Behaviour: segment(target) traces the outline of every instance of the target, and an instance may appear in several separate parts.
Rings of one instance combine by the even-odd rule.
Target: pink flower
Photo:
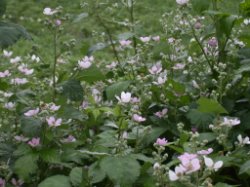
[[[61,106],[57,106],[53,103],[50,107],[49,109],[52,111],[56,111],[60,109]]]
[[[185,170],[186,172],[186,167],[185,169],[182,165],[177,166],[175,167],[175,171],[169,170],[169,179],[172,181],[177,181],[180,177],[184,175]]]
[[[40,138],[31,138],[33,139],[29,141],[28,144],[32,147],[36,147],[40,145]]]
[[[127,40],[120,40],[119,42],[121,46],[129,46],[132,42],[133,41]]]
[[[151,38],[155,41],[159,41],[160,40],[160,36],[155,36]]]
[[[84,58],[78,61],[78,64],[81,69],[87,69],[91,66],[93,61],[94,61],[94,57],[93,56],[87,57],[89,56],[85,56]]]
[[[61,141],[61,142],[65,143],[69,143],[77,141],[76,140],[76,138],[74,136],[70,135],[69,136]]]
[[[194,154],[184,153],[184,154],[178,157],[178,158],[181,162],[181,164],[186,170],[186,174],[189,174],[194,172],[200,169],[200,163],[199,159],[198,159],[196,154]]]
[[[0,187],[5,187],[5,180],[1,178],[0,179]]]
[[[133,114],[132,119],[137,122],[142,122],[146,121],[146,118],[144,118],[141,116],[137,114]]]
[[[34,69],[28,69],[26,64],[20,64],[22,65],[18,66],[18,70],[26,75],[31,75],[34,71]]]
[[[14,137],[16,141],[20,142],[24,142],[28,141],[28,138],[27,138],[22,135],[18,136],[16,136]]]
[[[208,42],[208,44],[209,46],[214,48],[218,46],[218,40],[214,37],[212,37]]]
[[[61,125],[62,121],[62,119],[60,118],[57,119],[53,116],[50,117],[46,119],[46,120],[49,126],[52,127],[56,127]]]
[[[154,113],[154,115],[160,118],[162,118],[167,114],[168,110],[169,109],[165,108],[161,111],[157,111],[159,112]]]
[[[202,150],[197,152],[197,154],[203,155],[207,155],[213,152],[213,149],[211,148],[206,149],[208,150]]]
[[[11,79],[11,84],[20,85],[22,85],[28,83],[28,80],[25,78],[13,78],[15,79]]]
[[[154,75],[160,73],[162,70],[162,66],[160,62],[158,62],[149,69],[147,70],[151,73],[150,74]]]
[[[180,5],[185,5],[190,1],[188,0],[176,0],[176,2]]]
[[[160,139],[162,138],[158,138],[156,142],[156,144],[160,146],[163,146],[167,145],[167,141],[168,142],[165,138]]]
[[[214,162],[212,159],[205,156],[204,157],[204,161],[206,166],[207,166],[209,170],[214,170],[215,172],[219,170],[223,165],[223,161],[220,161]]]
[[[140,37],[140,40],[145,43],[149,42],[151,39],[150,35],[149,37]]]
[[[37,109],[26,111],[28,112],[24,113],[25,116],[30,117],[37,115],[39,112],[39,108],[35,108]]]
[[[5,70],[4,72],[0,72],[0,78],[3,78],[11,76],[11,72],[10,74],[9,70]]]

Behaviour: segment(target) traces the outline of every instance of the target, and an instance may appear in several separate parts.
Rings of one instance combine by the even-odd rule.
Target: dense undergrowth
[[[166,2],[162,0],[153,2],[148,0],[78,0],[70,1],[26,0],[19,2],[15,0],[0,0],[0,45],[2,49],[0,61],[0,187],[87,187],[91,186],[152,187],[156,186],[165,187],[226,187],[237,186],[248,187],[250,178],[250,151],[249,147],[250,119],[250,80],[249,76],[250,42],[249,32],[250,20],[250,1],[222,0],[174,0]]]

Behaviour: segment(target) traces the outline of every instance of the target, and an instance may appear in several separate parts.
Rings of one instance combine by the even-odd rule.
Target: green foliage
[[[82,101],[83,97],[83,88],[80,83],[80,81],[76,80],[69,80],[62,83],[62,89],[63,87],[62,93],[66,98],[71,100],[74,101]]]
[[[203,11],[208,10],[211,2],[210,0],[205,1],[203,0],[192,0],[191,3],[192,1],[192,5],[195,12],[199,14],[203,13]]]
[[[205,113],[211,113],[216,114],[227,113],[227,111],[216,101],[211,99],[205,98],[201,98],[197,101],[198,107],[198,111]]]
[[[133,158],[128,155],[124,157],[106,157],[101,160],[100,165],[101,168],[113,182],[115,184],[119,184],[122,186],[129,186],[133,184],[139,176],[140,174],[140,166],[138,162]]]
[[[37,155],[29,154],[27,155],[25,155],[16,160],[14,167],[14,170],[19,177],[23,179],[28,179],[32,173],[33,174],[36,173],[36,172],[38,168],[37,161],[38,161],[38,157]]]
[[[105,89],[105,93],[108,100],[111,100],[115,98],[115,96],[120,96],[120,95],[122,91],[126,91],[126,90],[129,86],[131,83],[131,81],[121,81],[123,82],[118,82],[113,84],[109,86]]]
[[[70,178],[70,180],[74,187],[75,186],[79,186],[81,184],[82,180],[83,172],[82,173],[83,169],[83,168],[80,167],[76,167],[72,169],[69,176]]]
[[[246,161],[243,165],[241,165],[239,173],[240,175],[245,173],[249,175],[250,175],[250,160]]]
[[[56,187],[71,187],[70,181],[68,177],[63,175],[55,175],[47,178],[38,185],[38,187],[53,187],[51,186]]]
[[[103,74],[100,70],[101,69],[95,66],[96,65],[91,65],[91,67],[87,69],[81,70],[77,73],[76,78],[77,80],[84,81],[89,83],[93,83],[97,81],[101,81],[105,80],[105,76]]]
[[[0,0],[0,16],[1,16],[5,13],[6,9],[6,3],[7,5],[6,0]]]
[[[22,26],[16,24],[10,23],[8,23],[0,22],[0,46],[1,48],[5,48],[9,46],[14,44],[16,42],[21,38],[27,39],[31,39],[30,35],[27,32]]]

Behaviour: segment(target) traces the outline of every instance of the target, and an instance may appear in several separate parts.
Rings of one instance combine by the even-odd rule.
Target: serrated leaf
[[[75,19],[73,22],[76,23],[81,21],[87,17],[89,16],[89,14],[84,12],[84,13],[79,14]]]
[[[210,4],[210,0],[205,0],[207,1],[201,0],[192,0],[192,2],[191,0],[194,11],[200,14],[201,13],[204,11],[209,9]]]
[[[1,16],[5,13],[6,9],[6,4],[7,6],[6,0],[0,0],[0,16]]]
[[[81,184],[83,175],[83,168],[79,167],[76,167],[72,169],[69,176],[70,178],[70,180],[74,187],[75,186],[79,186]]]
[[[98,43],[90,47],[87,54],[90,55],[91,55],[95,52],[103,49],[107,47],[108,45],[104,43]]]
[[[60,161],[60,154],[58,150],[51,148],[46,148],[40,151],[40,156],[45,162],[52,163],[59,163]]]
[[[209,113],[205,113],[201,112],[196,109],[192,109],[186,114],[188,115],[186,115],[188,119],[189,119],[192,124],[200,127],[205,127],[209,125],[213,120],[215,116],[213,114]]]
[[[122,91],[124,91],[128,88],[131,83],[131,81],[121,81],[123,82],[118,82],[113,84],[109,86],[105,89],[105,93],[108,100],[110,100],[114,99],[116,95],[118,96],[120,95]]]
[[[11,45],[12,45],[20,39],[20,38],[31,39],[30,35],[27,32],[22,26],[16,24],[10,23],[0,22],[0,46],[1,48],[5,48]]]
[[[198,142],[199,141],[201,142],[205,140],[209,142],[210,142],[216,139],[217,136],[213,133],[200,133],[198,138]]]
[[[124,185],[124,186],[128,185],[132,185],[140,175],[140,166],[138,162],[133,158],[127,155],[128,156],[122,157],[115,157],[109,156],[111,157],[105,157],[105,158],[101,160],[100,165],[101,168],[113,182],[115,184]]]
[[[16,161],[14,165],[14,170],[17,175],[22,179],[28,179],[30,175],[36,172],[38,168],[37,163],[38,157],[39,156],[30,154],[28,155],[23,156],[16,160]]]
[[[70,182],[69,177],[62,175],[56,175],[49,177],[42,181],[38,186],[39,187],[71,187],[71,186]]]
[[[106,176],[105,172],[102,170],[101,170],[100,166],[96,163],[92,164],[89,168],[88,173],[88,175],[90,179],[92,184],[94,184],[102,181]]]
[[[241,165],[239,173],[240,175],[245,173],[249,175],[250,175],[250,160],[249,160],[246,162],[242,165]]]
[[[225,113],[227,114],[228,112],[215,100],[210,99],[206,98],[200,98],[197,102],[199,106],[198,109],[198,111],[205,113],[211,113],[218,114]]]
[[[69,99],[73,101],[82,101],[83,97],[83,87],[81,85],[79,80],[69,80],[62,83],[62,85],[63,90],[62,94]]]
[[[96,67],[96,66],[92,64],[90,68],[82,70],[79,71],[76,77],[77,80],[84,81],[89,83],[93,83],[97,81],[102,81],[106,78],[105,77],[100,69]]]
[[[43,122],[39,119],[31,117],[22,117],[21,120],[21,130],[24,136],[31,137],[39,136],[41,131],[42,123]]]

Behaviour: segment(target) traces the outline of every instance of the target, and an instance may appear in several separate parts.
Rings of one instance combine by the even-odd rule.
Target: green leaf
[[[98,43],[90,47],[87,54],[90,55],[95,52],[103,49],[107,47],[108,45],[104,43]]]
[[[70,105],[65,105],[67,106],[63,106],[61,110],[60,110],[58,114],[60,117],[64,117],[65,118],[77,120],[82,121],[88,117],[85,115],[77,109]]]
[[[100,166],[101,168],[113,182],[115,184],[117,184],[127,186],[132,185],[140,175],[140,166],[138,162],[133,157],[126,155],[128,156],[120,157],[105,157],[105,158],[101,160]]]
[[[225,183],[218,183],[214,186],[217,187],[234,187],[231,185],[229,185]],[[237,184],[237,186],[238,186],[238,185]]]
[[[194,10],[195,12],[200,14],[201,13],[204,11],[209,9],[210,4],[210,0],[204,0],[206,1],[202,0],[192,0],[191,2]]]
[[[0,0],[0,16],[1,16],[5,13],[6,9],[6,4],[7,6],[6,0]]]
[[[240,5],[240,11],[244,16],[248,16],[249,18],[250,14],[250,0],[245,0],[241,2]]]
[[[69,80],[62,83],[62,85],[63,90],[62,94],[69,99],[73,101],[82,101],[83,97],[83,87],[81,85],[79,80]]]
[[[75,186],[79,186],[81,184],[82,180],[83,172],[82,173],[83,169],[83,168],[80,167],[76,167],[72,169],[69,176],[70,178],[70,180],[74,187]]]
[[[36,155],[29,154],[24,156],[23,156],[18,159],[15,163],[14,166],[14,170],[17,175],[21,178],[24,179],[28,179],[30,175],[35,173],[36,172],[38,168],[37,164],[38,156]]]
[[[7,90],[9,86],[8,83],[0,79],[0,90],[5,91]]]
[[[240,175],[245,173],[249,175],[250,175],[250,160],[249,160],[246,162],[242,165],[241,165],[239,173]]]
[[[120,34],[117,36],[118,40],[126,40],[134,36],[134,34],[130,32],[127,32]]]
[[[203,142],[201,141],[208,140],[206,141],[210,142],[216,139],[217,136],[213,133],[200,133],[198,139],[198,141]]]
[[[101,170],[100,166],[96,163],[92,164],[89,168],[88,173],[88,175],[90,179],[92,184],[98,183],[102,181],[106,176],[105,172],[102,170]]]
[[[199,106],[198,109],[198,111],[205,113],[211,113],[218,114],[225,113],[227,114],[228,112],[215,100],[210,99],[206,98],[200,98],[197,102]]]
[[[80,70],[76,76],[76,77],[77,80],[84,81],[89,83],[93,83],[97,81],[102,81],[106,78],[105,77],[100,69],[101,68],[98,68],[94,65],[92,64],[90,68],[82,70]]]
[[[24,136],[30,137],[39,136],[41,131],[42,123],[43,122],[39,119],[31,117],[22,117],[21,120],[21,131],[22,131]]]
[[[213,114],[209,113],[205,113],[201,112],[196,109],[191,109],[186,115],[187,117],[193,125],[201,127],[205,127],[209,125],[213,120],[215,116]]]
[[[128,88],[131,83],[131,81],[121,81],[123,82],[118,82],[113,84],[109,86],[105,89],[105,93],[108,100],[110,100],[114,99],[116,95],[118,96],[120,95],[122,91],[124,91]]]
[[[69,177],[62,175],[56,175],[49,177],[42,181],[38,186],[39,187],[71,187],[71,186],[70,182]]]
[[[46,148],[40,151],[40,156],[45,162],[52,163],[59,163],[60,161],[60,154],[58,150],[51,148]]]
[[[20,39],[20,38],[31,39],[30,35],[27,32],[22,26],[16,24],[10,23],[8,23],[0,22],[0,46],[1,48],[5,48],[11,45],[12,45]]]
[[[72,22],[77,23],[81,21],[89,16],[89,14],[84,12],[84,13],[79,14],[75,19],[75,20]]]

